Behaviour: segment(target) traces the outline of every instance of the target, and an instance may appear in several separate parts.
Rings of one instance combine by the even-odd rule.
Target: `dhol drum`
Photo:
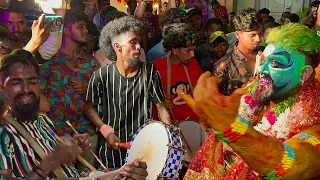
[[[92,171],[89,173],[89,177],[97,176],[100,175],[105,174],[105,172],[96,170],[97,171]]]
[[[182,166],[182,162],[184,155],[184,151],[179,129],[175,126],[169,126],[159,121],[150,121],[140,127],[133,137],[131,143],[131,145],[127,152],[126,157],[126,162],[131,162],[137,159],[139,159],[147,163],[147,167],[148,175],[147,180],[166,179],[174,179],[178,177]]]
[[[205,141],[207,137],[205,130],[201,128],[199,123],[196,122],[191,120],[189,118],[179,123],[179,126],[181,133],[184,145],[184,147],[187,152],[185,153],[184,160],[188,162],[190,162],[193,157]]]

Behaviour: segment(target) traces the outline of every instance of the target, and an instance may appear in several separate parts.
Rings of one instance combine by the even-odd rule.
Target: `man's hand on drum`
[[[118,175],[120,179],[126,178],[124,179],[128,180],[145,180],[148,175],[147,168],[147,164],[144,162],[138,161],[140,160],[135,160],[135,161],[131,163],[127,163],[123,166],[121,168]]]
[[[91,150],[92,146],[91,139],[90,141],[90,136],[87,134],[77,134],[72,137],[76,140],[76,141],[78,145],[82,150],[83,151],[87,151]]]
[[[114,149],[114,150],[118,150],[119,148],[118,144],[120,143],[120,139],[113,133],[111,133],[107,136],[106,140],[107,144],[108,147]]]
[[[238,108],[240,104],[240,97],[246,93],[246,88],[240,88],[234,91],[231,96],[225,96],[220,93],[218,89],[218,84],[220,81],[220,79],[216,77],[212,77],[210,72],[205,72],[207,73],[202,74],[198,80],[196,86],[194,90],[194,99],[188,96],[182,91],[177,91],[178,93],[188,104],[198,116],[212,127],[217,130],[225,129],[229,125],[234,121],[238,112]]]

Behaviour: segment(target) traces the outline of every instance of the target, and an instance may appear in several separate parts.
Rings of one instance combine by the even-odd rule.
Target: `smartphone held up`
[[[45,20],[44,22],[45,24],[51,21],[52,21],[52,27],[50,31],[51,32],[62,32],[63,28],[63,17],[61,16],[57,16],[53,10],[55,7],[55,9],[63,7],[62,6],[62,0],[35,0],[36,3],[38,3],[45,14]]]
[[[46,17],[44,21],[45,24],[51,21],[52,21],[52,27],[50,31],[51,32],[62,32],[63,28],[63,20],[61,16],[54,16],[46,15]]]

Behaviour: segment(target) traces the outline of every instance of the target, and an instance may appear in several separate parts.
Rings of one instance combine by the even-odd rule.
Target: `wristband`
[[[107,138],[109,134],[114,133],[114,131],[112,127],[108,125],[104,124],[100,127],[100,129],[99,130],[101,134],[102,134],[105,139]]]
[[[238,139],[245,134],[249,126],[252,126],[253,123],[248,121],[242,117],[238,116],[237,116],[234,122],[227,128],[222,132],[216,132],[215,135],[221,140],[228,143],[236,141]]]
[[[285,176],[290,168],[292,167],[295,160],[295,157],[294,150],[289,146],[285,143],[283,143],[284,149],[283,157],[281,161],[277,166],[275,170],[273,170],[267,174],[267,179],[270,180],[278,180]]]

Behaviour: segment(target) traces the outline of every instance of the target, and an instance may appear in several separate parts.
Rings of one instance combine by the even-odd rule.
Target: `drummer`
[[[181,90],[185,92],[192,97],[193,95],[193,87],[196,83],[198,79],[203,72],[197,61],[194,58],[194,50],[196,47],[198,41],[198,37],[193,29],[191,25],[183,23],[177,24],[166,30],[163,34],[163,45],[167,52],[168,52],[167,57],[160,58],[152,62],[159,71],[163,87],[164,87],[166,95],[166,106],[170,112],[171,118],[178,122],[180,122],[190,117],[190,119],[195,121],[199,121],[199,117],[194,113],[186,103],[176,92],[177,90]],[[187,167],[183,167],[181,175],[182,177],[185,170],[186,173]]]
[[[193,85],[195,85],[198,79],[203,72],[201,68],[194,57],[194,50],[196,47],[198,40],[199,40],[197,34],[193,29],[192,26],[184,23],[180,24],[176,24],[174,25],[163,33],[163,43],[164,47],[168,53],[166,57],[159,58],[151,63],[159,70],[162,83],[166,96],[166,107],[172,112],[171,117],[179,122],[188,118],[189,117],[193,120],[198,121],[199,117],[194,113],[182,98],[177,95],[176,90],[182,90],[187,93],[191,96],[193,96]]]
[[[9,122],[0,128],[0,174],[17,177],[35,179],[57,178],[80,177],[72,162],[75,162],[76,158],[81,152],[91,149],[91,143],[87,134],[76,135],[73,137],[62,137],[64,143],[58,143],[53,133],[54,127],[51,120],[46,116],[42,114],[38,114],[40,99],[39,65],[37,61],[30,52],[23,50],[15,50],[10,54],[2,58],[0,67],[1,89],[8,98],[8,113],[5,118]],[[127,164],[117,171],[100,175],[99,178],[108,178],[125,177],[132,179],[143,179],[147,176],[146,163],[136,161],[133,163]],[[38,145],[39,148],[34,148],[35,146],[30,143],[31,141]],[[1,102],[6,100],[4,98],[0,98]],[[43,158],[39,158],[41,154],[44,154]],[[27,135],[23,134],[24,131]]]
[[[134,134],[140,126],[144,124],[146,120],[151,119],[151,102],[155,102],[160,119],[167,124],[171,124],[170,116],[163,103],[165,98],[158,71],[152,64],[143,63],[139,58],[142,45],[142,35],[144,32],[144,26],[142,22],[130,16],[126,16],[119,19],[109,22],[102,30],[99,44],[102,51],[107,57],[115,62],[109,65],[106,65],[94,72],[89,83],[84,111],[86,116],[96,125],[103,136],[103,140],[99,142],[98,146],[100,158],[108,168],[119,168],[124,164],[124,160],[127,152],[116,145],[120,142],[129,142]]]

